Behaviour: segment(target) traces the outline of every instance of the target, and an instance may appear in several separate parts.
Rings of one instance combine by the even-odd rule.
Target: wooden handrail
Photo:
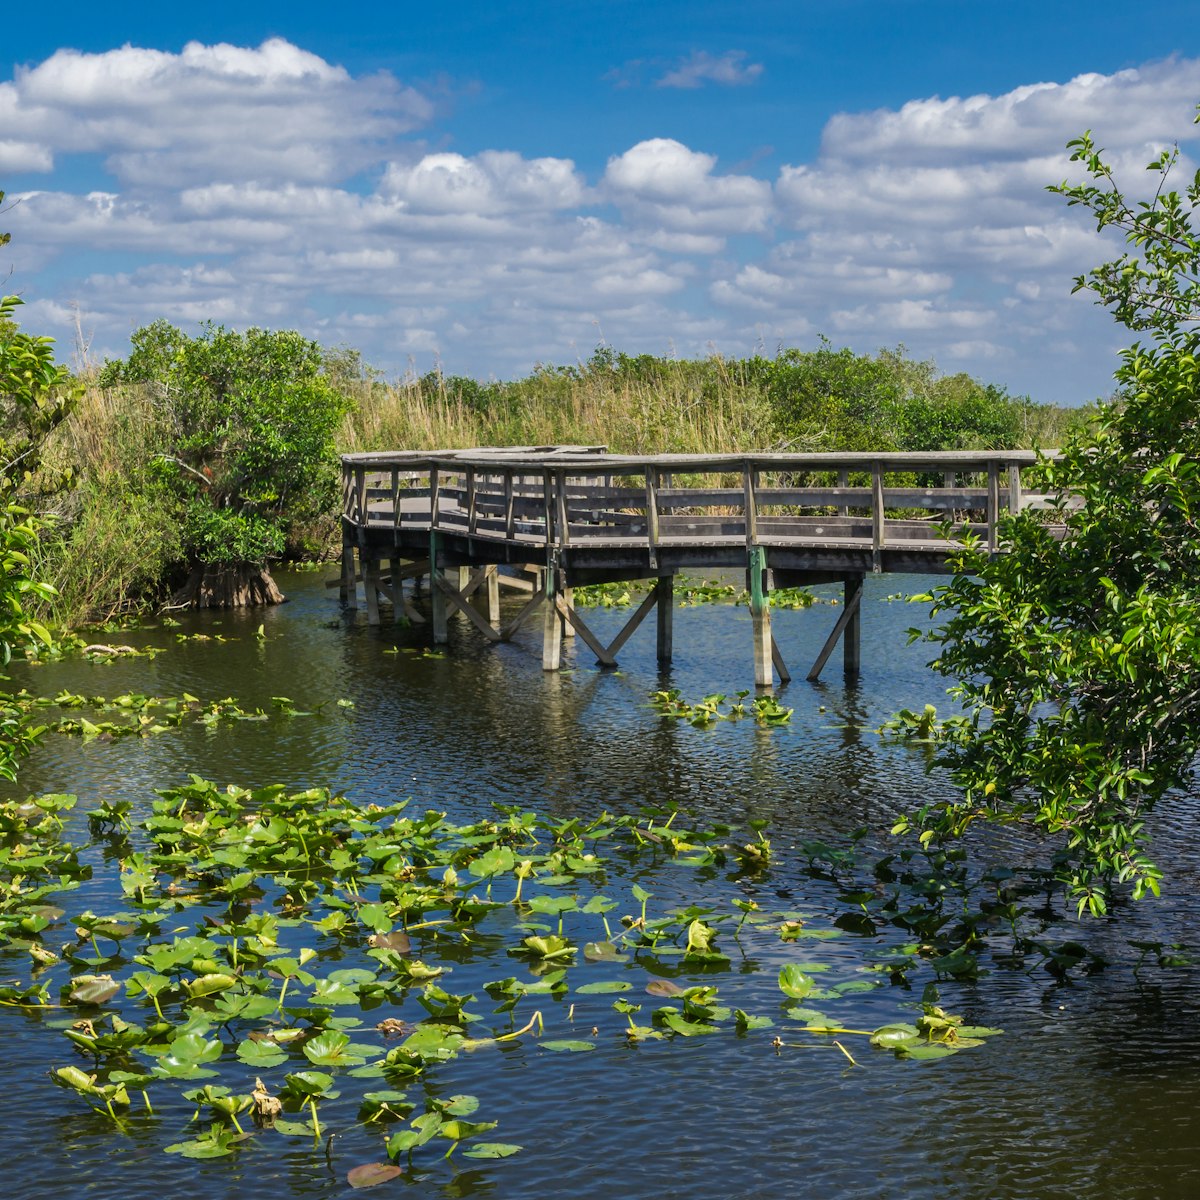
[[[999,522],[1004,512],[1048,505],[1049,499],[1023,488],[1022,470],[1046,458],[1032,451],[970,451],[924,452],[626,456],[587,450],[521,449],[374,453],[343,455],[343,516],[351,528],[392,526],[399,541],[402,532],[425,530],[525,543],[532,536],[549,550],[615,539],[626,546],[642,545],[653,560],[659,548],[688,540],[753,545],[823,539],[866,547],[877,570],[886,550],[930,539],[932,517],[977,514],[973,525],[993,553],[999,548]],[[926,476],[926,482],[891,479],[897,474]],[[699,486],[688,486],[688,476],[710,477]]]

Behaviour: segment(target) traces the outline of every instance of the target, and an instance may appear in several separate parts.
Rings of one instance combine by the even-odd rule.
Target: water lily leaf
[[[584,945],[583,951],[585,959],[592,962],[604,962],[623,963],[629,961],[629,956],[621,954],[615,944],[608,941],[602,942],[590,942]]]
[[[440,1113],[427,1113],[415,1119],[412,1128],[400,1131],[389,1138],[386,1145],[388,1155],[393,1158],[427,1143],[438,1133],[442,1123]]]
[[[238,1045],[236,1052],[239,1060],[249,1066],[265,1069],[279,1065],[288,1057],[284,1050],[273,1042],[265,1040],[254,1040],[247,1038]]]
[[[306,1097],[318,1097],[327,1093],[333,1082],[333,1078],[329,1075],[318,1071],[301,1071],[285,1075],[285,1088],[296,1095]]]
[[[465,1157],[480,1159],[497,1159],[509,1157],[517,1153],[522,1149],[521,1145],[493,1142],[482,1142],[463,1152]]]
[[[305,1042],[303,1049],[304,1055],[316,1066],[358,1066],[363,1064],[367,1057],[374,1057],[378,1052],[375,1046],[363,1044],[353,1044],[348,1036],[335,1030],[329,1030]]]
[[[206,1038],[202,1033],[194,1031],[177,1036],[169,1045],[167,1052],[160,1061],[163,1066],[171,1063],[188,1064],[196,1064],[214,1061],[220,1058],[224,1048],[220,1040]]]
[[[437,1136],[443,1137],[456,1142],[488,1131],[496,1127],[497,1122],[470,1122],[456,1119],[448,1121],[443,1121],[437,1131]]]
[[[318,981],[310,996],[310,1000],[315,1004],[344,1005],[359,1004],[358,987],[352,984],[348,985],[332,979],[323,979]]]
[[[235,986],[237,982],[236,977],[223,973],[207,973],[183,984],[190,995],[195,998],[211,995],[226,990]]]
[[[687,989],[667,979],[653,978],[646,985],[646,992],[652,996],[665,997],[677,996],[683,994]]]
[[[871,991],[878,987],[883,985],[883,980],[876,979],[872,980],[851,980],[833,986],[830,991],[837,995],[844,995]]]
[[[627,981],[621,980],[609,980],[585,984],[575,989],[577,994],[601,994],[621,992],[631,990],[633,985]]]
[[[877,1028],[873,1033],[870,1039],[870,1044],[877,1047],[891,1049],[911,1041],[919,1036],[915,1026],[904,1023],[894,1023]]]
[[[752,1031],[772,1027],[775,1021],[768,1017],[750,1015],[740,1009],[734,1009],[734,1017],[738,1031]]]
[[[222,1130],[215,1126],[209,1132],[187,1141],[174,1144],[166,1147],[166,1152],[180,1154],[185,1157],[195,1159],[210,1159],[230,1155],[237,1144],[253,1136],[250,1132],[239,1133]]]
[[[674,1032],[685,1037],[716,1033],[720,1030],[716,1025],[689,1021],[678,1013],[666,1011],[662,1013],[662,1021]]]
[[[957,1034],[959,1038],[981,1039],[1002,1034],[1003,1030],[996,1028],[964,1025],[957,1027]]]
[[[69,1001],[79,1004],[104,1004],[120,990],[121,985],[108,975],[79,975],[72,981],[68,995]]]
[[[817,1026],[826,1026],[831,1024],[827,1015],[818,1010],[801,1006],[790,1006],[785,1009],[785,1014],[789,1019],[805,1022],[810,1025]]]
[[[582,1040],[564,1039],[542,1041],[538,1043],[542,1049],[558,1052],[583,1052],[590,1051],[596,1048],[594,1043]]]
[[[369,1188],[396,1178],[404,1173],[402,1168],[392,1163],[377,1162],[358,1165],[347,1173],[347,1182],[351,1188],[360,1189]]]
[[[803,999],[815,988],[815,982],[812,977],[806,974],[795,964],[789,964],[780,969],[778,982],[779,988],[786,995],[795,999]]]
[[[275,1131],[288,1136],[304,1136],[311,1139],[313,1135],[312,1126],[307,1122],[282,1118],[275,1118],[271,1126]]]
[[[576,911],[579,907],[577,900],[572,896],[558,896],[539,894],[530,898],[527,905],[531,911],[555,916],[568,912]]]
[[[922,1040],[915,1043],[904,1043],[894,1048],[898,1057],[908,1059],[925,1060],[943,1058],[958,1052],[959,1047],[943,1043],[929,1043]]]

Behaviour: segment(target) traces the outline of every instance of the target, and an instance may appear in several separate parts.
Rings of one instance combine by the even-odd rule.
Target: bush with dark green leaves
[[[1126,884],[1135,897],[1159,892],[1160,872],[1147,853],[1146,815],[1169,790],[1188,786],[1200,744],[1200,329],[1200,237],[1197,232],[1200,172],[1177,191],[1168,178],[1176,156],[1169,152],[1149,165],[1157,188],[1144,203],[1129,200],[1088,134],[1070,144],[1089,181],[1052,189],[1091,213],[1100,228],[1123,232],[1130,251],[1076,280],[1141,339],[1122,353],[1116,374],[1120,399],[1101,406],[1095,436],[1076,439],[1046,471],[1047,487],[1061,498],[1065,534],[1056,534],[1036,511],[1016,515],[1003,530],[1005,553],[991,558],[980,545],[961,555],[952,581],[934,593],[934,611],[945,621],[932,636],[939,648],[935,668],[954,679],[968,718],[946,745],[943,759],[962,788],[962,799],[923,813],[925,841],[960,834],[977,819],[1029,825],[1060,839],[1062,873],[1082,911],[1108,912],[1116,884]]]

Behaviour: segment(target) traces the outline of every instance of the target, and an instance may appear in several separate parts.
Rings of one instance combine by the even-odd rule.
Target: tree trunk
[[[244,564],[225,566],[198,564],[191,571],[186,582],[172,597],[172,604],[203,608],[235,608],[278,604],[285,600],[266,567]]]

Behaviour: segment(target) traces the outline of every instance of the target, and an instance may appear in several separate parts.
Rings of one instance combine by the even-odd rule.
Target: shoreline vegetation
[[[605,444],[618,453],[857,450],[1054,448],[1094,420],[1095,410],[1038,403],[962,373],[943,375],[932,361],[911,359],[902,347],[862,355],[822,340],[814,350],[782,349],[773,357],[680,359],[624,354],[605,345],[573,367],[540,366],[522,380],[485,382],[436,372],[388,383],[352,349],[325,350],[293,333],[232,333],[210,325],[195,337],[159,321],[135,333],[130,358],[80,370],[71,413],[47,438],[40,470],[24,486],[23,502],[43,522],[35,553],[37,574],[56,589],[38,614],[58,628],[73,628],[188,599],[214,553],[227,590],[255,591],[254,564],[321,559],[337,541],[336,454],[356,451],[548,444]]]

